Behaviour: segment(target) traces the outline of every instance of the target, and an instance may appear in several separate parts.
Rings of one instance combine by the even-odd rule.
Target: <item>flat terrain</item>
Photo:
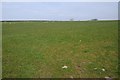
[[[3,22],[2,32],[3,38],[2,37],[3,42],[2,43],[3,49],[2,58],[3,78],[46,78],[98,78],[103,78],[109,76],[113,77],[117,77],[118,71],[118,25],[117,21],[82,21],[80,22]],[[64,66],[68,66],[67,67],[66,69],[61,68]]]

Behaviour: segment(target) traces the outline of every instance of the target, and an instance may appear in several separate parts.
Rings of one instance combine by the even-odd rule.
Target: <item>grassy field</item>
[[[3,72],[3,78],[56,78],[103,78],[108,76],[115,77],[113,78],[118,77],[118,26],[117,21],[88,21],[82,22],[83,21],[79,22],[10,22],[3,22],[2,29],[3,40],[2,45],[3,50],[2,59],[3,59],[2,63],[3,67],[2,66]],[[62,68],[65,64],[68,68],[66,69]]]
[[[0,79],[2,79],[2,22],[0,22]]]

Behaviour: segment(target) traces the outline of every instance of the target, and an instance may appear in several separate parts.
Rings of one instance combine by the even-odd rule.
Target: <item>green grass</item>
[[[83,22],[47,22],[49,23],[41,22],[12,22],[12,24],[9,24],[9,22],[3,22],[2,32],[3,38],[2,47],[3,45],[3,52],[2,57],[3,61],[3,68],[2,66],[3,71],[2,76],[3,74],[3,78],[56,78],[68,78],[72,77],[77,78],[103,78],[107,76],[116,77],[118,77],[118,26],[117,21],[87,21]],[[69,67],[67,69],[63,69],[61,68],[65,65]],[[103,67],[106,71],[102,71]],[[97,70],[93,69],[97,67]]]
[[[2,79],[2,22],[0,22],[0,79]]]

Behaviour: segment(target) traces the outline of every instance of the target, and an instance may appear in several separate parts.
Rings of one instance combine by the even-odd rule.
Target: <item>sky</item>
[[[0,0],[3,2],[119,2],[119,0]]]
[[[92,19],[107,20],[117,20],[118,18],[118,3],[116,2],[3,2],[2,5],[2,20],[69,20],[73,18],[75,20],[88,20]]]

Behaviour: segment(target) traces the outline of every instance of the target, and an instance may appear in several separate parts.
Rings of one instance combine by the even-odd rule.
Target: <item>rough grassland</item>
[[[3,22],[2,28],[3,32],[2,34],[3,36],[3,40],[2,44],[3,48],[3,52],[2,57],[3,61],[3,68],[2,66],[3,72],[3,78],[45,78],[43,77],[50,78],[81,78],[103,78],[109,76],[113,77],[117,77],[118,71],[118,26],[117,21],[88,21],[84,22],[10,22]],[[67,69],[63,69],[61,68],[65,65],[69,67]]]

